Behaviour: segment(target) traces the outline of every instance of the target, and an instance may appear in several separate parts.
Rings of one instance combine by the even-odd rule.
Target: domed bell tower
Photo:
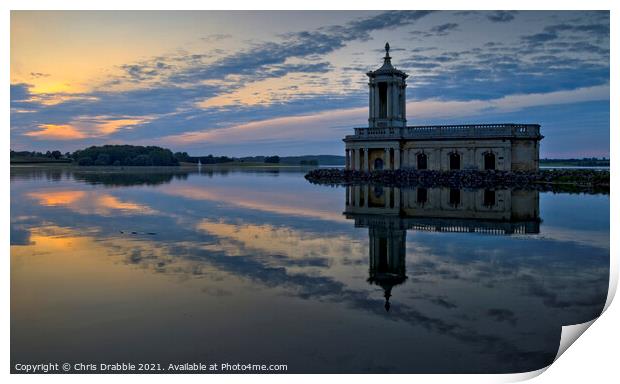
[[[369,80],[369,128],[396,127],[406,127],[406,79],[408,75],[392,66],[389,54],[390,46],[386,42],[385,49],[384,63],[379,69],[367,73]]]

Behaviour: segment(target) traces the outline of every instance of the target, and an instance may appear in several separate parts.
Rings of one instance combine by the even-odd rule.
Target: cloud
[[[105,116],[81,116],[73,120],[68,124],[41,124],[38,126],[39,130],[25,133],[28,136],[54,140],[78,140],[86,138],[90,138],[106,136],[114,133],[122,129],[129,129],[148,121],[148,117],[136,118],[120,118]]]
[[[30,91],[31,85],[23,83],[19,83],[15,84],[10,84],[10,94],[11,106],[15,102],[20,102],[27,101],[30,97]]]
[[[487,14],[487,19],[493,22],[499,23],[503,23],[512,21],[515,17],[515,15],[519,12],[515,11],[495,11],[495,12]]]
[[[261,143],[299,139],[309,142],[329,139],[338,140],[346,134],[350,134],[350,129],[355,121],[359,122],[359,126],[364,126],[364,119],[367,114],[367,107],[322,112],[310,115],[282,117],[219,128],[166,137],[160,140],[176,145],[183,145],[195,142],[214,144],[229,144],[239,141]],[[436,99],[413,101],[407,103],[407,109],[418,120],[427,119],[464,117],[496,113],[512,112],[535,106],[555,105],[609,99],[609,84],[572,90],[535,94],[508,95],[497,99],[487,100],[450,101]]]
[[[558,37],[556,33],[550,32],[541,32],[543,33],[539,33],[531,35],[523,36],[522,39],[527,42],[529,43],[538,44],[557,39]]]
[[[457,29],[459,25],[456,23],[448,23],[444,24],[438,25],[430,29],[430,32],[434,33],[440,36],[444,36],[448,34],[449,32]]]
[[[46,139],[55,140],[69,140],[82,139],[86,137],[85,135],[73,126],[66,124],[41,124],[37,127],[41,130],[24,133],[26,136],[37,137],[42,137]]]
[[[32,72],[31,71],[30,76],[34,78],[49,77],[50,75],[50,74],[38,72]]]
[[[232,38],[232,35],[228,34],[212,34],[201,38],[202,41],[209,43],[215,42],[223,40]]]

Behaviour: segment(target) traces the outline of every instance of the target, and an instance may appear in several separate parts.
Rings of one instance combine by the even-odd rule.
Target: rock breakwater
[[[500,188],[550,190],[555,191],[609,193],[609,184],[610,174],[609,170],[574,169],[560,169],[540,170],[536,172],[491,170],[487,171],[469,170],[443,171],[406,169],[365,172],[331,168],[312,170],[305,175],[306,179],[312,183],[334,185],[363,184],[368,183],[401,187],[410,186],[435,187],[468,188]]]

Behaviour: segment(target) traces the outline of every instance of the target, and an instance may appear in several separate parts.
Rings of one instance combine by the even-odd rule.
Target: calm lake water
[[[251,170],[210,173],[157,172],[123,173],[11,168],[11,362],[183,362],[288,364],[288,372],[508,373],[535,370],[551,363],[557,352],[562,325],[581,323],[600,315],[607,296],[609,269],[609,196],[545,193],[501,190],[395,189],[375,186],[346,188],[310,185],[299,171]]]

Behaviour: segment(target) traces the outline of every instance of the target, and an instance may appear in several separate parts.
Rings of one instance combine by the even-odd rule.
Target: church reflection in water
[[[369,236],[369,275],[368,282],[382,287],[384,291],[386,312],[390,307],[390,298],[394,287],[407,281],[405,262],[406,254],[406,230],[445,232],[457,232],[495,235],[532,234],[539,233],[539,191],[514,190],[427,188],[414,188],[408,189],[367,185],[346,186],[346,208],[344,214],[347,218],[355,220],[355,226],[368,228]]]

